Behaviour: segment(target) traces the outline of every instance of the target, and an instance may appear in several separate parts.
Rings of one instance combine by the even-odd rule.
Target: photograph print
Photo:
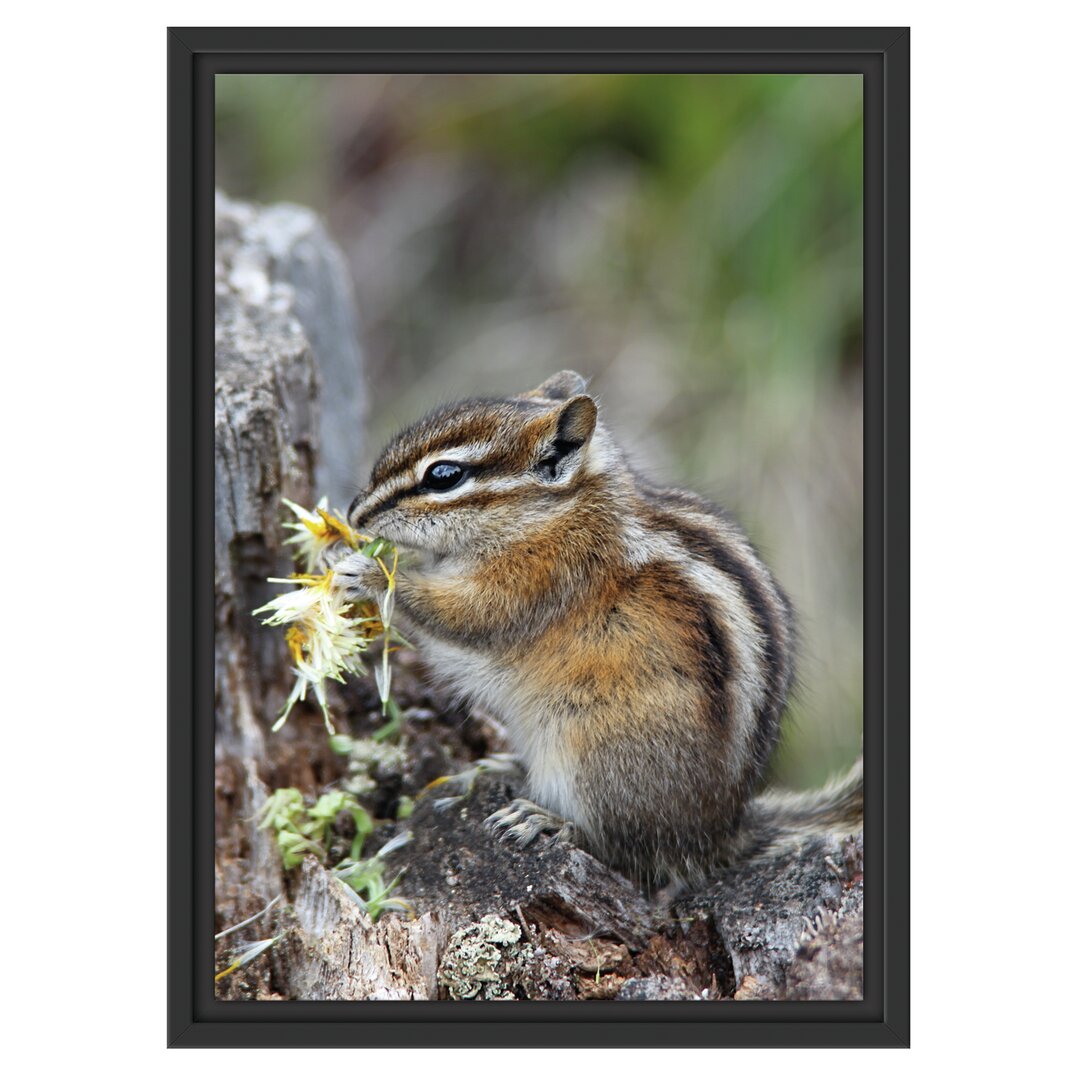
[[[689,1002],[707,1019],[744,1002],[863,1000],[864,409],[864,85],[860,74],[552,74],[228,74],[214,77],[214,996],[218,1001]]]

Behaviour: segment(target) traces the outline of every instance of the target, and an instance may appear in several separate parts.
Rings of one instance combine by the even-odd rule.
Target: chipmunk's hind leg
[[[550,811],[527,799],[518,798],[485,819],[484,825],[507,841],[521,848],[526,847],[543,834],[553,834],[562,839],[574,840],[574,825]]]

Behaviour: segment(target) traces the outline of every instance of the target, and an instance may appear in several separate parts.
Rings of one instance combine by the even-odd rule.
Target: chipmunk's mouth
[[[430,551],[429,547],[424,543],[422,535],[416,527],[407,521],[395,520],[393,516],[387,514],[383,520],[363,527],[362,531],[373,536],[381,536],[395,544],[401,552],[419,553]]]

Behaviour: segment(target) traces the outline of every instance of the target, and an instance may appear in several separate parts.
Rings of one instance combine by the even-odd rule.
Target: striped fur
[[[457,696],[500,717],[527,769],[531,799],[573,825],[585,846],[646,884],[702,880],[755,841],[746,835],[746,811],[775,745],[794,670],[795,632],[790,603],[738,525],[722,511],[690,493],[655,487],[631,470],[598,416],[581,376],[564,371],[518,399],[465,401],[438,409],[396,437],[377,460],[369,487],[349,508],[353,526],[394,541],[406,553],[398,577],[397,619],[416,642],[433,676]],[[357,556],[337,566],[357,594],[378,590],[382,573]],[[434,491],[424,479],[434,462],[461,464],[466,478],[452,490]]]

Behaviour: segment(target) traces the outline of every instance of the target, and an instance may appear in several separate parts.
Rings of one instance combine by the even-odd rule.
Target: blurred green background
[[[371,406],[369,456],[397,429],[440,402],[468,395],[518,393],[565,366],[589,375],[609,426],[640,467],[662,482],[688,486],[724,504],[739,516],[795,602],[802,621],[801,691],[791,706],[773,777],[792,786],[812,786],[854,760],[862,729],[862,86],[858,75],[354,75],[350,76],[219,76],[216,81],[217,185],[234,198],[305,203],[321,212],[348,259],[355,283]],[[343,506],[355,492],[330,492],[332,502]]]

